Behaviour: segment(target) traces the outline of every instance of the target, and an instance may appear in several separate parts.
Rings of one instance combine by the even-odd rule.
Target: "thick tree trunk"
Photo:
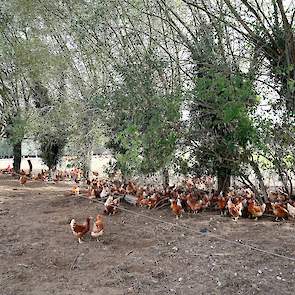
[[[88,180],[91,175],[91,163],[93,152],[93,140],[94,142],[93,135],[88,131],[91,130],[93,126],[93,122],[94,118],[92,112],[88,110],[87,109],[85,113],[84,111],[83,119],[84,123],[82,127],[82,131],[84,135],[82,139],[79,154],[81,163],[81,167],[83,171],[83,177]]]
[[[128,182],[128,177],[123,173],[121,173],[121,180],[123,184],[127,184]]]
[[[20,142],[16,142],[18,143],[13,144],[13,168],[16,173],[19,173],[20,171],[21,162],[22,152],[22,143]]]
[[[253,161],[251,161],[250,164],[252,168],[253,169],[257,179],[259,183],[259,189],[261,190],[263,197],[265,203],[266,201],[267,203],[268,199],[267,189],[264,183],[264,178],[261,172],[257,163]]]
[[[92,152],[91,148],[88,146],[86,149],[85,154],[82,155],[82,160],[81,158],[82,164],[83,175],[85,179],[89,179],[91,172],[91,168]]]
[[[163,178],[163,186],[165,190],[169,185],[169,172],[167,168],[163,168],[162,174]]]
[[[29,167],[29,175],[33,174],[32,173],[33,168],[32,163],[30,159],[27,160]]]
[[[49,168],[48,173],[48,181],[52,181],[53,177],[53,172],[51,168]]]
[[[217,173],[218,189],[218,193],[222,192],[221,191],[225,194],[227,194],[228,191],[231,183],[231,169],[223,167],[221,168],[217,168]]]

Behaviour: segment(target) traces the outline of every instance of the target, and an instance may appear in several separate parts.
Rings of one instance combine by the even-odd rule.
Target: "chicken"
[[[109,194],[109,189],[107,187],[103,187],[103,188],[99,195],[100,195],[100,198],[104,198],[103,199],[107,197]]]
[[[195,188],[195,185],[192,179],[189,179],[185,181],[186,188],[187,187],[190,191],[194,186]]]
[[[113,202],[114,198],[113,196],[109,196],[105,202],[104,205],[106,208],[108,206]]]
[[[288,197],[288,194],[285,192],[279,189],[278,192],[277,201],[282,202],[283,202],[287,201]]]
[[[92,191],[92,195],[93,193],[95,198],[100,198],[101,196],[101,194],[103,190],[102,186],[95,186],[95,184],[92,188],[93,192]]]
[[[129,181],[127,186],[126,189],[126,193],[129,194],[135,194],[137,190],[137,189],[134,183],[130,181]]]
[[[104,225],[103,218],[102,216],[98,214],[96,217],[96,219],[93,225],[92,232],[91,230],[91,235],[92,237],[97,239],[98,242],[98,237],[102,236],[104,233]]]
[[[70,223],[70,225],[73,235],[77,238],[78,238],[79,243],[82,243],[82,238],[89,232],[90,228],[90,219],[91,221],[92,217],[87,217],[86,221],[82,224],[80,224],[76,223],[75,219],[72,219]]]
[[[136,205],[141,207],[146,206],[148,206],[148,203],[149,201],[147,197],[147,194],[144,188],[142,188],[142,189],[138,191],[136,196],[137,198]]]
[[[272,203],[268,201],[264,203],[266,204],[266,206],[265,213],[271,215],[269,214],[273,214],[273,210],[271,204]]]
[[[19,173],[20,175],[25,176],[26,174],[26,173],[22,168],[21,171]]]
[[[111,189],[111,194],[117,196],[123,194],[121,192],[121,188],[113,187]]]
[[[256,220],[259,218],[257,217],[261,217],[265,211],[266,207],[266,204],[264,203],[261,205],[257,205],[255,201],[256,200],[251,199],[249,201],[248,199],[248,204],[247,209],[250,215]]]
[[[92,183],[90,179],[86,179],[86,183],[88,187],[89,190],[90,188]]]
[[[26,184],[27,180],[28,179],[26,175],[21,175],[23,176],[20,176],[19,182],[22,186]]]
[[[202,203],[202,209],[205,209],[209,207],[211,203],[210,200],[210,199],[206,194],[203,198]]]
[[[191,194],[190,193],[187,197],[186,201],[189,209],[194,213],[194,214],[199,212],[202,208],[202,201],[197,201],[197,200],[193,198]]]
[[[228,210],[230,215],[232,216],[234,221],[237,221],[238,219],[242,214],[243,204],[242,200],[238,199],[235,205],[232,201],[232,197],[231,199],[230,197],[227,203]]]
[[[138,199],[138,203],[140,207],[148,206],[149,204],[149,198],[144,198],[143,196]]]
[[[118,191],[118,195],[126,195],[127,193],[124,187],[123,188],[123,184],[120,188],[119,186],[117,193]]]
[[[41,173],[39,173],[31,178],[33,178],[33,180],[39,180],[43,181],[45,179]]]
[[[149,209],[150,209],[154,208],[161,198],[159,195],[160,194],[156,194],[156,193],[154,194],[150,197],[148,198],[147,205]]]
[[[11,174],[14,172],[13,169],[10,164],[9,164],[6,169],[2,170],[2,172],[6,174],[6,173]]]
[[[275,202],[277,203],[271,203],[272,209],[273,209],[273,213],[276,217],[275,219],[277,222],[279,218],[282,218],[283,220],[288,217],[288,213],[289,213],[287,209],[283,207],[283,204],[279,203]]]
[[[176,218],[177,219],[182,216],[183,211],[184,211],[181,204],[181,200],[180,199],[174,200],[176,199],[170,199],[170,203],[171,203],[170,207],[173,213],[175,214]]]
[[[226,197],[222,196],[222,192],[218,197],[217,204],[218,208],[219,208],[221,216],[222,215],[226,215],[226,210],[228,199]]]
[[[249,200],[254,198],[254,194],[252,190],[251,192],[251,190],[247,188],[247,190],[246,188],[243,192],[242,190],[243,196],[245,199],[249,199]]]
[[[96,197],[95,190],[91,188],[89,188],[87,192],[87,197],[90,199],[95,199]]]
[[[80,192],[80,190],[79,186],[75,185],[77,186],[74,186],[71,190],[72,194],[78,196]]]
[[[210,203],[211,201],[211,206],[216,209],[218,208],[218,204],[219,194],[218,196],[214,190],[211,190],[209,194],[210,194],[211,198]]]
[[[43,168],[41,171],[41,180],[43,181],[48,180],[48,171],[43,171]]]
[[[282,202],[286,201],[287,198],[287,194],[281,191],[271,191],[269,192],[268,193],[268,197],[269,201],[274,202],[272,203],[280,201]]]
[[[104,212],[106,215],[110,215],[114,214],[118,211],[118,207],[120,199],[119,198],[115,199],[114,200],[113,196],[109,196],[104,205],[105,207]]]
[[[295,207],[288,203],[287,205],[287,209],[289,213],[289,215],[293,218],[295,218]]]

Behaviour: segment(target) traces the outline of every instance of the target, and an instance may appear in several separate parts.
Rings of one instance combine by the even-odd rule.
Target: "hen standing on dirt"
[[[92,237],[97,239],[98,242],[98,238],[103,235],[104,231],[104,224],[102,216],[98,214],[96,218],[96,220],[93,225],[92,232],[91,230],[91,235]]]
[[[76,219],[72,219],[70,223],[70,225],[73,235],[78,238],[79,243],[82,243],[82,237],[86,235],[90,229],[90,221],[92,218],[90,217],[89,216],[83,224],[77,224],[75,220]]]
[[[19,183],[23,186],[26,184],[27,180],[27,176],[26,175],[22,175],[21,177],[20,175]]]

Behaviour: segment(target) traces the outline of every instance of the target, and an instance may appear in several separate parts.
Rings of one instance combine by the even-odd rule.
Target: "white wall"
[[[101,156],[93,156],[91,163],[91,167],[92,171],[96,171],[97,172],[102,173],[105,167],[108,163],[112,156],[108,155],[103,155]],[[22,158],[21,165],[21,169],[27,170],[28,171],[29,170],[29,166],[27,160],[28,159],[30,159],[32,163],[34,172],[38,172],[42,169],[48,169],[48,167],[42,162],[41,158],[31,158],[27,157],[29,158]],[[10,164],[12,168],[13,163],[13,159],[0,159],[0,169],[5,169]],[[62,162],[60,166],[61,169],[66,169],[67,161],[68,157],[64,157]]]

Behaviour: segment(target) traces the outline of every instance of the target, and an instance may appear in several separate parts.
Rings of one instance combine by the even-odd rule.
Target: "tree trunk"
[[[263,196],[262,198],[260,193],[259,195],[259,191],[256,188],[255,186],[250,180],[248,176],[242,173],[240,173],[240,177],[241,181],[246,187],[251,189],[254,193],[256,196],[256,197],[260,203],[265,202],[265,200]]]
[[[89,179],[91,172],[91,166],[92,154],[92,150],[90,146],[85,147],[86,151],[85,152],[82,156],[81,163],[82,161],[82,165],[83,175],[85,179]]]
[[[27,160],[29,167],[29,175],[33,174],[32,173],[33,168],[32,163],[30,159]]]
[[[217,173],[218,189],[218,193],[223,192],[223,194],[227,194],[231,183],[231,169],[223,167],[219,168],[217,168]]]
[[[14,144],[13,145],[13,166],[14,172],[19,173],[20,171],[21,162],[22,154],[22,142],[18,142]]]
[[[125,174],[121,172],[121,180],[123,184],[127,184],[128,182],[128,178]]]
[[[291,177],[288,176],[289,186],[290,184],[289,196],[292,196],[293,194],[293,185]]]
[[[247,175],[240,173],[240,180],[246,187],[250,189],[257,195],[259,195],[259,192],[256,187],[250,180],[248,176],[249,175]]]
[[[267,189],[264,183],[264,179],[262,174],[257,163],[253,161],[251,161],[250,164],[252,168],[253,169],[257,179],[258,179],[259,185],[259,189],[261,190],[263,197],[265,203],[266,201],[267,203],[268,199]]]
[[[163,186],[165,190],[169,185],[169,172],[167,168],[163,168],[162,174],[163,178]]]
[[[53,179],[54,173],[56,169],[54,166],[50,166],[52,167],[49,167],[48,172],[48,180],[49,182],[53,181]]]
[[[275,158],[274,161],[274,165],[276,166],[278,174],[282,184],[283,184],[284,192],[288,194],[288,196],[290,196],[290,192],[288,186],[288,176],[286,172],[282,167],[278,158]]]
[[[81,167],[83,171],[83,177],[88,180],[91,175],[91,163],[93,152],[93,141],[94,143],[93,135],[88,131],[91,130],[93,126],[93,122],[94,118],[92,112],[88,110],[85,111],[83,115],[83,119],[84,123],[82,127],[82,131],[83,137],[81,141],[80,150],[78,151],[81,164]]]

